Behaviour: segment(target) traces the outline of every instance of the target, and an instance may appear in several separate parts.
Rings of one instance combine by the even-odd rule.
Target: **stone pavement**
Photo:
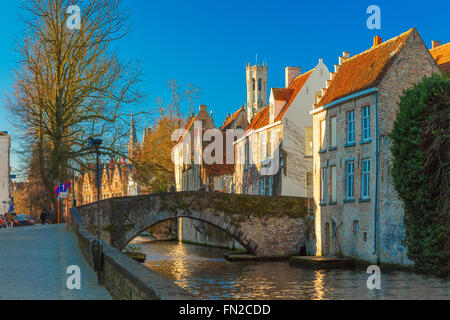
[[[76,237],[72,232],[66,232],[66,225],[37,225],[37,226],[9,229],[0,229],[0,300],[103,300],[112,299],[104,287],[97,285],[96,275],[86,262],[79,249]],[[69,290],[66,286],[66,281],[70,275],[66,273],[67,267],[77,265],[81,270],[81,290]]]

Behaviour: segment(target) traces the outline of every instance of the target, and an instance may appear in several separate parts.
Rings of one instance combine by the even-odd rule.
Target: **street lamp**
[[[97,230],[97,255],[98,253],[97,262],[97,273],[98,283],[101,284],[101,250],[100,227],[100,190],[99,161],[99,149],[103,141],[100,139],[89,138],[88,142],[90,147],[95,149],[96,153],[96,175],[97,197],[97,225],[98,223]]]

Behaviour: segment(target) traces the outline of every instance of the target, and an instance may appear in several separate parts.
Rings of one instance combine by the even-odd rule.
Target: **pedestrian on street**
[[[46,210],[47,209],[43,208],[41,213],[40,218],[42,225],[45,225],[46,224],[46,220],[47,216]]]
[[[53,222],[53,213],[52,209],[49,209],[46,220],[48,224],[54,223]]]
[[[6,216],[7,224],[8,228],[13,228],[13,218],[10,212],[8,212]]]

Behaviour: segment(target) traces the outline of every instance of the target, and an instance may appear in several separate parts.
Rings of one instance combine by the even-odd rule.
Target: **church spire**
[[[130,158],[136,156],[137,148],[139,147],[137,138],[135,124],[133,111],[131,115],[130,134],[130,138],[128,148],[128,155]]]
[[[134,115],[132,111],[131,117],[130,134],[130,144],[134,144],[138,142],[137,139],[136,130],[135,126]]]

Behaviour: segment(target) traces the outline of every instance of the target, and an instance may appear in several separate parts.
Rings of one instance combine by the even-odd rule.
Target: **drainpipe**
[[[379,262],[379,253],[377,249],[377,244],[378,238],[377,240],[378,226],[378,215],[379,207],[378,200],[379,178],[379,134],[378,111],[378,92],[375,92],[375,114],[376,120],[375,118],[376,126],[375,142],[376,148],[376,156],[375,189],[375,197],[374,201],[375,205],[374,212],[374,246],[373,250],[375,251],[372,253],[377,255],[377,262]]]

